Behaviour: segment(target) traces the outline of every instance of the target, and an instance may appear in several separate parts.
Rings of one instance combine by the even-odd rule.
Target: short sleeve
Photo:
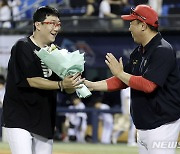
[[[29,86],[28,81],[27,83],[27,78],[34,77],[42,77],[42,72],[40,68],[39,70],[38,59],[37,60],[35,56],[36,56],[33,51],[33,47],[32,49],[28,42],[23,41],[19,41],[12,49],[11,55],[12,57],[11,62],[12,60],[13,69],[15,76],[15,81],[17,85],[21,87],[25,87]]]
[[[175,66],[176,62],[176,58],[175,53],[172,48],[162,47],[158,47],[151,56],[149,64],[150,63],[145,72],[143,75],[143,77],[153,82],[162,87],[164,84],[169,74]]]

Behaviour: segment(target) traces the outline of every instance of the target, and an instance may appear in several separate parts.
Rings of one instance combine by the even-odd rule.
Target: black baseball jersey
[[[153,82],[158,85],[157,89],[151,93],[147,93],[133,89],[131,87],[131,96],[132,100],[131,107],[131,114],[134,122],[137,129],[153,129],[158,127],[169,122],[175,121],[180,118],[180,74],[179,69],[176,58],[176,55],[171,45],[166,41],[162,37],[159,32],[144,48],[140,46],[135,49],[131,55],[129,63],[125,67],[125,72],[132,74],[132,75],[141,76],[148,80]]]
[[[52,138],[55,124],[56,98],[56,90],[43,90],[35,88],[30,87],[26,79],[33,77],[41,77],[46,78],[50,80],[55,80],[59,78],[49,69],[48,69],[36,55],[34,52],[35,49],[39,50],[40,48],[33,44],[29,37],[20,40],[13,46],[11,52],[11,56],[8,65],[8,71],[6,89],[3,105],[3,114],[2,119],[3,123],[1,124],[5,127],[14,128],[21,128],[33,133],[43,136],[47,138]]]

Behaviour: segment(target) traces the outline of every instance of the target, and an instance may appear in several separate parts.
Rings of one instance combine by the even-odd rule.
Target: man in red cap
[[[100,91],[112,91],[122,89],[127,87],[131,87],[131,115],[134,123],[137,129],[138,135],[137,135],[140,154],[174,154],[177,145],[177,141],[180,130],[180,73],[176,58],[176,54],[171,46],[167,41],[163,39],[161,35],[158,31],[158,15],[150,6],[144,5],[138,5],[135,9],[131,9],[131,15],[121,15],[122,19],[130,21],[130,25],[129,29],[135,42],[140,45],[132,52],[128,65],[127,63],[123,68],[122,58],[118,61],[111,53],[107,53],[105,61],[114,76],[105,80],[95,82],[85,81],[86,86],[93,90]]]

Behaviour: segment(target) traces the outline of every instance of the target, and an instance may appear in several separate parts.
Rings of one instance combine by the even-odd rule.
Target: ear
[[[142,22],[142,31],[145,31],[147,28],[147,24],[144,22]]]
[[[39,22],[35,22],[34,25],[35,26],[37,31],[41,31],[40,30],[41,23]]]

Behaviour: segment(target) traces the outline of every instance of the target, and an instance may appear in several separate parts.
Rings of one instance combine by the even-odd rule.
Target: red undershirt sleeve
[[[106,79],[107,87],[108,87],[108,91],[114,91],[127,88],[128,86],[124,83],[118,78],[114,76],[113,77]]]
[[[137,90],[142,91],[146,93],[150,93],[154,91],[157,87],[157,86],[158,85],[153,82],[146,79],[141,76],[131,76],[130,80],[129,81],[129,87],[130,87]],[[127,88],[128,86],[124,83],[118,78],[114,76],[113,77],[106,79],[106,80],[108,91],[114,91]]]
[[[129,81],[129,87],[130,87],[137,90],[142,91],[146,93],[150,93],[154,91],[157,87],[157,86],[158,85],[153,82],[146,79],[141,76],[131,76],[130,80]]]

